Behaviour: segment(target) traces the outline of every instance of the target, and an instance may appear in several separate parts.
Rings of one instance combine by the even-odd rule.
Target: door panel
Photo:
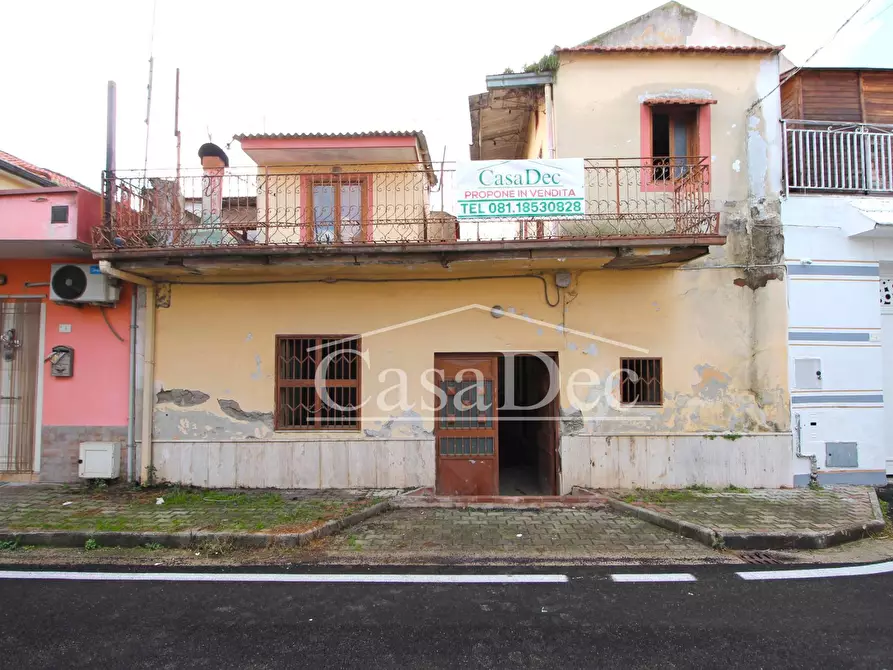
[[[437,495],[496,495],[498,491],[498,432],[497,425],[498,371],[497,358],[493,355],[452,355],[435,355],[436,384],[443,394],[443,407],[438,407],[435,416],[435,443],[437,468],[436,489]]]
[[[538,455],[538,474],[540,491],[547,495],[558,495],[557,476],[558,428],[557,420],[559,404],[557,393],[555,398],[545,406],[537,410],[538,415],[543,418],[536,423],[536,435]],[[535,398],[539,401],[547,397],[550,391],[550,377],[548,373],[538,376],[538,385]],[[553,359],[557,371],[557,360]]]
[[[0,473],[24,473],[33,471],[36,393],[39,353],[40,301],[31,300],[27,301],[0,301]]]

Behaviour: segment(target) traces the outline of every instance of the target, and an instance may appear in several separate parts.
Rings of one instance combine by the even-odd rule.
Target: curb
[[[188,548],[204,542],[214,541],[229,544],[235,548],[298,547],[331,535],[339,531],[362,522],[391,508],[392,500],[386,500],[342,518],[329,521],[322,525],[301,533],[279,534],[262,532],[254,533],[213,532],[197,531],[163,533],[159,532],[141,532],[47,531],[18,531],[0,530],[0,541],[17,541],[20,545],[62,548],[82,548],[89,539],[95,540],[100,546],[107,547],[136,548],[153,542],[168,548]]]
[[[606,502],[616,511],[625,513],[716,549],[748,550],[797,549],[822,549],[865,538],[884,529],[885,525],[875,491],[870,488],[869,495],[874,519],[861,525],[854,525],[825,532],[763,532],[757,533],[735,532],[723,532],[668,516],[647,508],[642,507],[609,497]]]

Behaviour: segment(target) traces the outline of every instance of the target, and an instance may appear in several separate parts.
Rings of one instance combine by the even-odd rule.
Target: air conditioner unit
[[[118,301],[120,293],[120,286],[118,280],[101,273],[98,265],[88,264],[53,264],[51,268],[50,289],[50,299],[57,302],[75,303],[111,304]]]

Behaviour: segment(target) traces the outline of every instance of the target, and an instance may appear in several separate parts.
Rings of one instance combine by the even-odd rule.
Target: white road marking
[[[830,568],[818,568],[787,570],[789,569],[737,572],[736,575],[742,579],[750,581],[801,579],[874,575],[893,572],[893,561],[864,565]]]
[[[611,578],[614,582],[629,583],[678,582],[692,582],[697,580],[694,575],[687,573],[662,573],[640,574],[629,573],[631,574],[612,574]]]
[[[364,583],[405,584],[443,583],[452,584],[547,584],[568,583],[568,576],[560,574],[389,574],[293,574],[271,573],[192,573],[184,572],[159,573],[89,572],[65,571],[6,571],[0,571],[0,579],[21,580],[115,581],[217,582],[330,583]]]

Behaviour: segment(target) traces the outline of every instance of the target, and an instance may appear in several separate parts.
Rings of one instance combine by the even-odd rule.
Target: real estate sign
[[[578,217],[585,214],[584,159],[534,159],[530,160],[503,160],[459,162],[457,166],[456,183],[457,215],[459,219],[504,218],[535,218]]]

